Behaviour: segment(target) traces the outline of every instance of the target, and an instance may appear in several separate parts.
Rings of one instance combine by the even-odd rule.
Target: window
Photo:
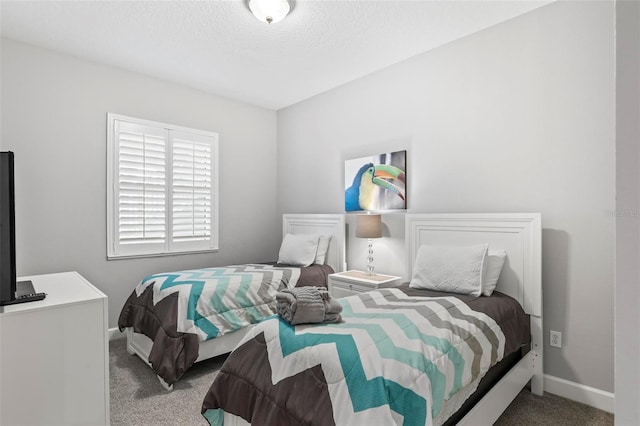
[[[218,137],[217,133],[185,128],[108,113],[108,174],[107,178],[108,220],[107,257],[111,258],[160,255],[218,250]]]

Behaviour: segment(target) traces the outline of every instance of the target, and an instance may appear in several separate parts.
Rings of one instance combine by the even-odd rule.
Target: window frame
[[[107,260],[115,259],[153,257],[215,252],[219,251],[219,154],[219,135],[215,132],[190,128],[112,113],[107,113]],[[118,126],[120,122],[130,123],[134,125],[154,128],[165,131],[165,207],[165,241],[161,243],[120,244],[119,237],[120,228],[119,217],[119,171],[120,149]],[[173,241],[173,165],[173,140],[172,133],[182,135],[192,135],[197,139],[211,139],[211,204],[210,233],[209,238],[199,241]]]

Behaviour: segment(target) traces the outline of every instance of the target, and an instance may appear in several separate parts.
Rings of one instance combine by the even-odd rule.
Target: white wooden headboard
[[[327,254],[327,259],[326,263],[332,267],[336,272],[340,272],[344,271],[346,267],[345,250],[345,221],[344,214],[284,214],[283,219],[282,236],[284,237],[287,233],[296,234],[307,234],[328,235],[332,236]]]
[[[528,314],[542,317],[541,268],[541,215],[537,213],[526,213],[516,214],[500,213],[498,214],[406,214],[406,237],[409,278],[412,274],[414,261],[419,247],[424,244],[445,245],[464,245],[488,243],[490,250],[503,249],[508,253],[496,289],[518,300]]]

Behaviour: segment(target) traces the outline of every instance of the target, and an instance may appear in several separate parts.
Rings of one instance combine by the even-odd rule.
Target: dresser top
[[[96,288],[77,272],[68,272],[20,277],[17,280],[17,282],[31,280],[35,292],[40,293],[45,292],[47,295],[45,299],[38,301],[34,301],[3,306],[0,306],[0,314],[5,314],[25,312],[40,309],[52,308],[62,305],[77,303],[81,303],[94,300],[106,299],[106,295]]]

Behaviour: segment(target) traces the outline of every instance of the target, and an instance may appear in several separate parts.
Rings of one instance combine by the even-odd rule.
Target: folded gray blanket
[[[276,294],[276,308],[278,315],[288,322],[293,325],[307,323],[340,322],[342,307],[339,302],[331,297],[326,288],[320,287],[305,286],[286,289]]]

